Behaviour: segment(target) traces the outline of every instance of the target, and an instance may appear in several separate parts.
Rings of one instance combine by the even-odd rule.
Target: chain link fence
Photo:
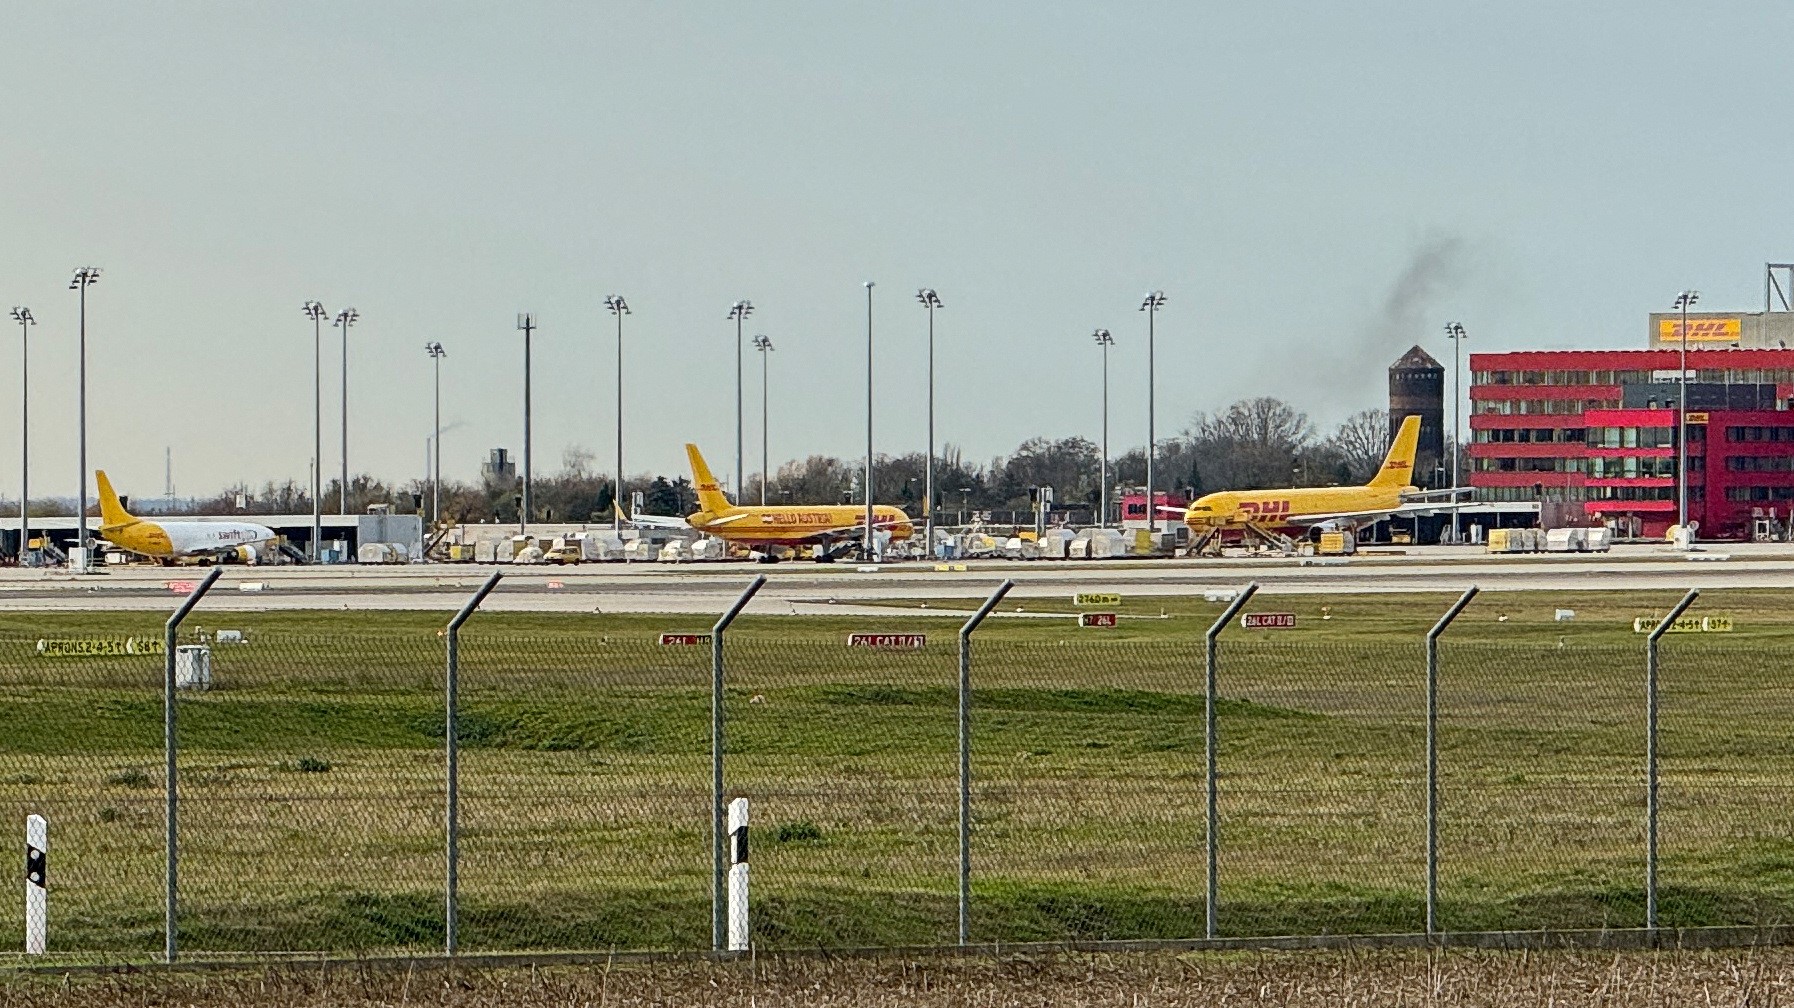
[[[960,694],[962,609],[860,619],[745,615],[723,638],[720,709],[710,616],[476,615],[458,636],[453,817],[449,805],[447,638],[439,615],[380,620],[355,612],[209,616],[202,603],[178,639],[209,648],[211,688],[177,690],[178,948],[181,954],[441,954],[454,926],[456,952],[706,949],[727,941],[718,871],[748,853],[752,946],[794,948],[1425,932],[1428,928],[1428,682],[1424,632],[1450,599],[1440,597],[1383,626],[1309,606],[1299,635],[1224,625],[1217,639],[1212,713],[1203,635],[1222,606],[1164,620],[1140,611],[1097,631],[1030,599],[969,635],[969,694]],[[1571,624],[1510,635],[1486,598],[1471,629],[1446,629],[1438,649],[1436,931],[1638,928],[1648,923],[1647,683],[1644,640]],[[164,628],[151,617],[59,614],[41,630],[0,634],[0,816],[50,821],[50,951],[57,956],[147,961],[165,954]],[[1743,634],[1665,638],[1660,669],[1658,926],[1781,926],[1794,902],[1794,748],[1784,729],[1794,708],[1777,651]],[[749,799],[745,848],[712,833],[718,800]],[[0,945],[22,947],[21,915],[0,913]]]

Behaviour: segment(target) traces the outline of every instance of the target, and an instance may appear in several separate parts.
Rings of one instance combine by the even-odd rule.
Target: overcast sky
[[[0,151],[0,302],[33,308],[33,495],[75,492],[75,294],[65,288],[74,266],[102,267],[89,307],[90,461],[140,497],[161,493],[166,446],[182,494],[288,476],[304,480],[311,451],[311,332],[301,302],[360,309],[351,345],[350,467],[394,479],[421,475],[431,400],[426,340],[444,343],[445,474],[471,478],[488,447],[521,448],[521,309],[535,310],[536,469],[556,469],[567,445],[588,446],[608,470],[613,448],[614,331],[602,297],[627,296],[626,469],[682,472],[681,442],[699,441],[719,471],[733,470],[735,331],[724,315],[737,297],[757,305],[746,332],[771,336],[773,459],[864,451],[865,280],[876,280],[877,449],[894,453],[923,447],[925,318],[915,288],[939,290],[937,435],[983,460],[1031,436],[1098,435],[1096,326],[1112,329],[1112,449],[1145,441],[1145,290],[1167,292],[1158,332],[1158,432],[1245,395],[1282,395],[1326,425],[1386,400],[1385,365],[1416,341],[1450,363],[1442,325],[1461,320],[1476,349],[1643,346],[1646,314],[1693,286],[1709,308],[1760,308],[1763,262],[1792,260],[1789,11],[1765,4],[1259,3],[109,3],[11,3],[0,16],[0,90],[8,113]],[[17,381],[0,382],[0,496],[17,493]],[[337,471],[338,333],[326,327],[325,472]],[[748,349],[748,467],[758,468],[758,368]],[[0,360],[17,360],[17,330],[0,329]]]

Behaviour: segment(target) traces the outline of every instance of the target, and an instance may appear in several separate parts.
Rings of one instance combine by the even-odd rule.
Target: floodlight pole
[[[1699,300],[1699,291],[1685,290],[1678,295],[1674,303],[1681,313],[1680,341],[1680,361],[1678,403],[1678,425],[1676,435],[1678,450],[1678,461],[1677,472],[1678,527],[1684,542],[1692,544],[1692,537],[1687,531],[1688,510],[1687,449],[1687,411],[1688,379],[1687,368],[1688,312],[1690,307]]]
[[[178,955],[177,926],[178,898],[178,786],[177,763],[178,748],[176,691],[178,632],[182,622],[222,575],[223,567],[213,567],[166,621],[164,638],[165,826],[165,962],[174,963]]]
[[[310,560],[315,563],[321,559],[321,320],[327,313],[323,305],[315,300],[309,300],[301,307],[304,314],[314,322],[314,451],[311,468],[312,526],[310,549]]]
[[[426,343],[426,351],[433,360],[434,372],[434,433],[432,442],[431,479],[433,521],[441,523],[440,504],[440,456],[441,452],[440,381],[440,363],[445,354],[445,350],[439,342]]]
[[[732,304],[728,318],[736,322],[737,335],[736,348],[736,403],[737,407],[735,477],[735,488],[734,503],[740,506],[743,502],[744,469],[743,434],[743,325],[745,318],[752,314],[754,307],[751,301],[743,299]]]
[[[875,524],[873,494],[874,462],[873,451],[873,359],[873,290],[876,282],[869,280],[864,282],[867,309],[866,332],[867,370],[866,430],[867,436],[864,485],[865,521],[863,552],[866,563],[876,562],[875,543]]]
[[[28,509],[29,501],[29,329],[36,321],[29,308],[24,306],[14,306],[10,316],[20,323],[21,331],[21,455],[20,527],[17,553],[19,564],[23,566],[30,538]]]
[[[769,480],[769,427],[768,366],[770,354],[775,348],[770,338],[763,334],[755,335],[753,342],[762,359],[762,466],[759,504],[764,507],[767,502],[767,488]]]
[[[1094,331],[1094,338],[1100,349],[1102,362],[1101,368],[1102,382],[1101,405],[1101,456],[1099,464],[1099,489],[1097,505],[1098,527],[1106,528],[1108,491],[1108,457],[1109,453],[1108,434],[1109,409],[1108,396],[1108,352],[1114,341],[1109,330],[1100,328]]]
[[[1438,638],[1478,594],[1479,589],[1474,585],[1466,589],[1426,635],[1426,750],[1425,933],[1430,936],[1438,934],[1437,894],[1438,890],[1438,818],[1439,804],[1438,753]]]
[[[1452,502],[1457,505],[1462,469],[1462,396],[1461,344],[1468,337],[1465,328],[1459,323],[1453,322],[1446,325],[1445,330],[1454,347],[1453,390],[1453,441]],[[1462,541],[1461,508],[1453,507],[1453,541]]]
[[[517,328],[524,333],[524,403],[524,435],[522,492],[519,504],[519,522],[520,534],[526,534],[529,517],[533,507],[532,488],[532,462],[531,399],[532,387],[531,364],[531,347],[533,330],[536,326],[532,313],[525,312],[518,315]]]
[[[1205,764],[1206,810],[1205,844],[1206,852],[1205,938],[1213,940],[1218,933],[1218,870],[1219,866],[1218,765],[1218,636],[1260,588],[1257,582],[1252,582],[1243,587],[1205,634]]]
[[[971,669],[971,635],[1015,584],[1014,580],[1004,580],[960,629],[959,638],[958,722],[959,796],[958,816],[959,848],[958,909],[958,943],[962,946],[969,943],[970,906],[972,806],[971,801],[971,712],[972,692]]]
[[[620,535],[622,523],[623,475],[623,451],[624,447],[623,426],[623,316],[632,313],[623,296],[612,294],[605,299],[606,308],[616,317],[616,431],[615,464],[613,490],[613,531]]]
[[[1147,531],[1156,533],[1156,502],[1154,496],[1154,485],[1156,445],[1155,366],[1156,315],[1167,299],[1162,290],[1153,290],[1144,297],[1139,310],[1148,314],[1149,322],[1148,361],[1148,418],[1148,435],[1145,457],[1145,499]]]
[[[84,267],[75,271],[70,287],[79,291],[78,382],[78,464],[80,471],[78,513],[78,537],[77,546],[80,550],[81,563],[77,569],[79,573],[87,573],[91,568],[91,557],[88,545],[88,497],[86,381],[87,363],[85,332],[85,296],[88,287],[97,282],[101,270],[93,267]]]
[[[712,852],[713,864],[712,893],[712,939],[714,952],[724,949],[727,923],[727,859],[726,805],[724,797],[724,637],[727,629],[766,581],[765,575],[757,575],[731,606],[714,624],[711,637],[712,653],[711,767],[712,771]]]
[[[1645,927],[1654,939],[1658,925],[1659,823],[1660,800],[1659,763],[1659,683],[1660,677],[1659,640],[1696,600],[1701,592],[1690,589],[1649,634],[1647,640],[1647,668],[1646,697],[1647,719],[1646,756],[1647,793],[1646,834],[1646,914]]]
[[[342,329],[341,414],[341,484],[339,488],[339,513],[343,515],[349,514],[347,507],[349,486],[347,408],[348,401],[347,384],[350,329],[359,319],[358,311],[351,306],[339,312],[333,324]]]
[[[935,391],[934,314],[936,309],[944,305],[933,288],[924,288],[917,291],[917,300],[926,307],[928,316],[927,367],[927,444],[925,478],[925,556],[931,558],[935,555],[934,533],[935,529],[935,493],[934,489],[935,449],[934,415]]]

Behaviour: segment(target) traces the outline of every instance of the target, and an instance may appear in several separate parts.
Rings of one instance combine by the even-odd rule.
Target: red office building
[[[1677,424],[1682,377],[1679,347],[1644,350],[1540,351],[1471,354],[1469,481],[1480,501],[1539,501],[1559,517],[1611,525],[1627,536],[1658,538],[1677,520]],[[1786,530],[1794,507],[1794,348],[1696,349],[1688,349],[1687,395],[1688,517],[1702,539],[1744,539]]]

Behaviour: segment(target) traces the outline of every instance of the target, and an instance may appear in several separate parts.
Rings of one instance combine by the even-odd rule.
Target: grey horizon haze
[[[311,449],[310,298],[362,314],[351,335],[350,468],[390,480],[420,479],[431,418],[428,341],[443,343],[444,477],[468,480],[491,446],[522,453],[519,311],[536,312],[534,442],[541,473],[577,444],[605,463],[614,431],[614,326],[603,297],[627,297],[627,469],[682,474],[687,439],[728,468],[734,434],[734,300],[754,301],[753,329],[774,339],[772,459],[862,454],[864,287],[877,281],[877,449],[923,450],[927,313],[907,292],[938,289],[936,436],[980,462],[1034,436],[1099,435],[1096,328],[1111,329],[1111,443],[1117,455],[1145,441],[1143,292],[1158,288],[1158,431],[1176,433],[1192,413],[1258,394],[1285,397],[1324,426],[1386,400],[1385,366],[1414,342],[1449,362],[1443,323],[1466,325],[1467,350],[1644,346],[1645,314],[1698,287],[1704,308],[1760,310],[1762,263],[1794,259],[1794,213],[1782,183],[1794,141],[1771,124],[1794,76],[1782,44],[1794,11],[1747,4],[892,4],[13,4],[0,19],[8,126],[0,153],[0,305],[32,308],[32,487],[37,497],[75,495],[75,267],[105,270],[89,297],[89,461],[136,498],[160,494],[167,446],[183,493],[306,476]],[[0,380],[1,472],[18,472],[17,374]],[[327,367],[323,473],[336,472],[336,404]],[[0,335],[0,359],[17,359],[16,327]],[[326,362],[341,331],[324,328]]]

